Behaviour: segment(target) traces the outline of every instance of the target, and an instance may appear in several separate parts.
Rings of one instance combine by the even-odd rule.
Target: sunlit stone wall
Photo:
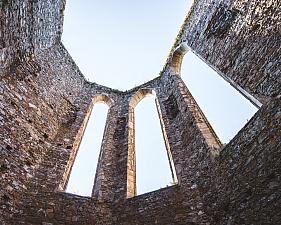
[[[35,1],[1,0],[0,5],[0,63],[0,224],[183,224],[278,224],[281,219],[280,200],[281,106],[280,83],[280,4],[277,0],[267,1],[220,1],[196,0],[177,38],[160,76],[140,86],[124,92],[87,82],[60,41],[65,1]],[[187,50],[193,51],[256,105],[262,106],[258,112],[234,138],[230,143],[222,147],[219,140],[178,74],[182,58]],[[134,148],[132,141],[132,99],[144,90],[151,90],[155,91],[167,142],[178,181],[176,185],[139,196],[135,196]],[[75,196],[64,191],[86,124],[90,108],[94,101],[105,101],[110,105],[92,197]],[[176,51],[182,47],[184,51]]]

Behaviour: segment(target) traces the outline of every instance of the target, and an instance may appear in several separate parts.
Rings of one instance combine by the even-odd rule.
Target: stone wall
[[[280,67],[278,63],[280,60],[280,44],[281,22],[280,23],[281,3],[277,0],[264,1],[256,0],[245,0],[241,1],[237,0],[224,1],[210,0],[197,0],[193,6],[185,21],[173,47],[164,70],[169,69],[174,51],[177,47],[184,43],[197,55],[213,68],[224,78],[237,89],[254,103],[260,106],[260,103],[264,103],[279,95],[281,90],[280,73]]]
[[[280,107],[281,101],[280,97],[262,107],[258,113],[253,117],[239,133],[225,148],[217,159],[210,174],[211,178],[211,191],[206,195],[205,199],[212,208],[212,216],[217,224],[279,224],[281,215],[280,211],[281,207],[280,197],[281,179],[280,174],[281,168],[280,163],[281,141],[281,128],[281,111]]]
[[[64,5],[65,7],[65,1],[61,0],[32,1],[28,0],[16,1],[18,0],[0,0],[0,7],[1,28],[0,39],[0,66],[1,72],[5,73],[5,69],[12,69],[17,65],[29,59],[34,57],[36,50],[49,48],[55,44],[59,44],[62,31]]]
[[[280,157],[281,145],[281,106],[280,55],[280,4],[277,0],[265,1],[221,1],[197,0],[189,12],[160,76],[140,86],[124,92],[87,82],[60,41],[65,1],[32,1],[2,0],[0,4],[0,149],[0,220],[2,224],[170,224],[279,224],[281,219],[280,209],[281,167]],[[222,147],[220,141],[180,77],[180,68],[183,56],[188,50],[192,50],[251,101],[258,106],[262,106],[256,114],[234,138],[230,143]],[[136,190],[134,131],[134,107],[149,93],[156,93],[156,103],[165,140],[171,168],[177,183],[173,186],[138,196]],[[101,101],[109,105],[109,110],[91,198],[73,195],[64,192],[72,166],[92,108],[95,103]]]

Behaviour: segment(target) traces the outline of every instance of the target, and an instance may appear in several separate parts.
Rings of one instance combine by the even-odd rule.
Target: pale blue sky
[[[70,178],[68,183],[67,190],[69,192],[77,194],[84,196],[91,196],[95,176],[96,168],[98,162],[99,152],[105,124],[108,108],[107,104],[97,103],[94,107],[91,115],[87,125],[87,129],[86,129],[76,157],[75,162],[73,166]]]
[[[68,0],[66,5],[63,36],[62,41],[86,78],[93,82],[121,90],[128,90],[158,76],[166,60],[180,27],[191,4],[191,1],[181,0],[172,0],[136,1],[122,0],[118,1],[108,0],[101,1],[93,0],[78,1]],[[188,87],[223,143],[228,143],[257,110],[242,96],[202,61],[190,52],[186,54],[182,68],[182,77]],[[136,109],[137,186],[138,194],[164,187],[172,181],[156,110],[153,98],[151,97],[140,102]],[[90,122],[79,151],[78,157],[75,164],[76,175],[71,176],[68,191],[83,195],[90,195],[104,126],[105,112],[104,106],[97,105],[94,109],[92,122]],[[94,141],[94,135],[99,136],[99,141]],[[89,170],[92,165],[92,172]],[[87,164],[87,168],[82,169]],[[90,177],[90,181],[86,181]]]
[[[64,27],[62,40],[68,50],[86,78],[94,82],[122,90],[127,90],[141,84],[154,78],[158,75],[164,64],[172,46],[190,4],[190,1],[182,0],[137,0],[105,0],[101,1],[93,0],[76,1],[72,0],[68,0],[66,4]]]

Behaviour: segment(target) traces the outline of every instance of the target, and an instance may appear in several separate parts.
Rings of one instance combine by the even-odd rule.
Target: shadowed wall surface
[[[127,91],[123,92],[86,81],[61,42],[62,23],[65,1],[22,1],[0,1],[0,77],[0,220],[2,224],[181,224],[278,224],[281,219],[280,185],[281,121],[280,39],[280,4],[277,0],[265,1],[230,0],[224,1],[196,0],[188,14],[160,76],[144,84]],[[261,108],[227,146],[223,146],[182,80],[180,76],[180,66],[185,53],[190,50],[196,54],[256,105]],[[178,181],[176,185],[135,197],[135,157],[133,108],[149,91],[155,91],[157,98],[157,104],[162,128],[165,132],[165,140],[170,162],[173,164]],[[93,189],[92,197],[83,197],[70,194],[64,192],[75,157],[93,104],[101,100],[110,105]]]

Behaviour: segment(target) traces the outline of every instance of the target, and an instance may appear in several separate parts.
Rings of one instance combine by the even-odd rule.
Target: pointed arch
[[[182,62],[185,55],[188,52],[189,48],[186,43],[183,42],[176,48],[172,56],[171,61],[171,75],[180,75],[181,71]]]
[[[136,92],[131,98],[129,104],[129,120],[128,151],[127,174],[127,197],[133,197],[137,195],[137,170],[136,172],[137,165],[137,161],[136,140],[135,131],[136,127],[135,112],[136,108],[141,101],[146,97],[150,96],[155,98],[156,107],[156,111],[158,118],[160,122],[160,127],[162,135],[161,135],[164,140],[163,143],[165,149],[166,147],[167,156],[169,164],[169,168],[172,176],[171,183],[177,183],[176,175],[173,163],[172,155],[171,155],[163,122],[161,115],[161,113],[156,94],[154,90],[149,88],[147,89],[141,89]],[[153,110],[150,111],[153,112]],[[150,147],[153,148],[153,146]]]
[[[108,96],[104,95],[95,95],[92,99],[84,118],[83,123],[80,129],[81,133],[76,141],[80,142],[75,150],[74,148],[72,153],[73,155],[70,159],[71,166],[68,172],[68,178],[65,187],[65,191],[76,194],[86,196],[91,196],[93,186],[94,186],[95,177],[98,161],[99,156],[102,149],[102,143],[105,130],[106,126],[108,110],[112,106],[113,102]],[[85,187],[74,190],[73,186],[74,187],[79,186],[79,183],[83,183]]]
[[[92,104],[94,105],[96,103],[102,103],[106,104],[109,108],[113,105],[113,100],[109,97],[107,95],[101,94],[103,95],[97,95],[92,98]]]

